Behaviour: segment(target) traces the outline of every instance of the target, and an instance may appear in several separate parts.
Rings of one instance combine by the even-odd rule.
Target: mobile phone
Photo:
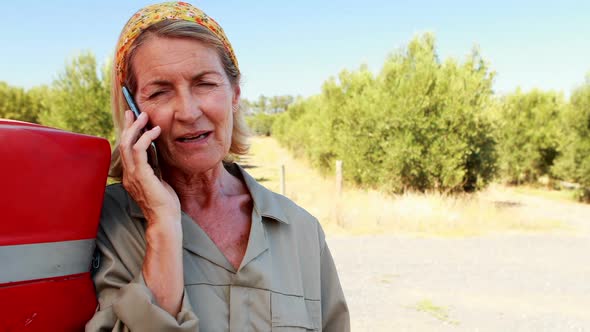
[[[147,150],[148,159],[148,163],[151,167],[158,178],[162,180],[161,172],[159,167],[157,154],[157,150],[154,142],[151,142]],[[122,88],[122,92],[130,109],[134,115],[135,119],[139,118],[140,112],[131,94],[127,88],[124,85]],[[144,128],[140,131],[142,135],[148,129]]]

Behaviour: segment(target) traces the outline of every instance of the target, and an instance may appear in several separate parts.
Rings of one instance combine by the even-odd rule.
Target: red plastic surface
[[[0,120],[0,182],[2,186],[0,193],[0,245],[9,245],[87,239],[95,237],[102,203],[110,159],[110,146],[105,139],[58,130],[27,123],[5,120]]]
[[[0,286],[0,331],[12,332],[23,331],[83,331],[84,326],[94,313],[96,308],[96,302],[93,285],[89,273],[65,277],[46,279],[14,286]]]
[[[105,139],[58,130],[28,123],[0,119],[0,182],[2,186],[0,193],[0,246],[91,239],[96,236],[110,159],[110,146]],[[54,278],[25,281],[0,285],[0,331],[81,331],[94,312],[97,304],[93,285],[89,273]],[[0,269],[10,268],[10,262],[2,262]]]

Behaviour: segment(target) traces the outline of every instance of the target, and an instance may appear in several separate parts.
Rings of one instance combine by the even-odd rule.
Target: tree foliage
[[[47,108],[46,102],[48,94],[48,88],[45,86],[40,86],[26,91],[22,88],[11,86],[4,82],[0,82],[0,118],[4,118],[29,122],[38,123],[39,114]]]
[[[246,120],[253,133],[257,135],[270,136],[272,132],[272,128],[277,114],[285,112],[295,100],[294,96],[287,95],[267,97],[261,94],[256,101],[243,100],[242,109],[245,109],[245,114],[247,115]]]
[[[258,99],[254,101],[247,101],[248,106],[250,114],[257,114],[261,113],[270,114],[274,114],[281,113],[287,110],[290,104],[292,104],[295,100],[294,96],[289,95],[285,95],[268,97],[261,94]]]
[[[563,130],[564,134],[560,145],[561,155],[556,162],[553,171],[557,176],[568,181],[579,183],[583,187],[580,191],[580,198],[586,201],[590,201],[590,74],[588,74],[584,85],[575,90],[572,95],[570,100],[570,104],[563,116]]]
[[[47,102],[48,108],[39,116],[42,124],[75,132],[104,137],[112,142],[114,138],[110,107],[110,81],[109,66],[107,62],[99,75],[95,56],[87,51],[79,55],[67,63],[64,70],[53,83],[50,95]]]
[[[511,183],[534,182],[542,175],[550,175],[551,168],[559,152],[559,146],[560,140],[563,136],[563,128],[560,121],[566,103],[560,94],[553,92],[544,92],[536,89],[524,94],[518,89],[513,93],[506,96],[501,100],[497,116],[498,126],[497,136],[499,156],[499,168],[502,176]]]
[[[256,114],[247,116],[246,119],[248,125],[250,129],[254,134],[264,136],[271,136],[272,132],[272,127],[276,116],[274,115],[263,113],[258,113]]]
[[[386,61],[380,73],[375,77],[365,66],[354,72],[342,71],[337,79],[329,79],[324,85],[320,95],[296,103],[276,121],[273,130],[279,140],[293,150],[306,153],[312,162],[324,170],[331,170],[336,159],[344,160],[346,178],[357,184],[378,187],[390,192],[402,192],[409,189],[415,190],[470,191],[481,187],[491,179],[494,173],[495,155],[491,121],[486,113],[491,102],[493,74],[475,48],[463,64],[451,59],[441,63],[436,53],[434,37],[429,33],[413,39],[406,48],[395,53]]]

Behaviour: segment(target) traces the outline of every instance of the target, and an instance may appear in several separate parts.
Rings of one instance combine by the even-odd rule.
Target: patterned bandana
[[[222,42],[230,57],[233,63],[239,71],[238,63],[232,47],[223,30],[217,22],[208,16],[201,10],[185,2],[168,2],[148,6],[140,10],[131,17],[125,26],[123,30],[116,49],[116,64],[117,76],[121,84],[125,83],[126,76],[124,59],[127,57],[130,47],[139,35],[150,26],[165,20],[182,20],[196,23],[206,28]]]

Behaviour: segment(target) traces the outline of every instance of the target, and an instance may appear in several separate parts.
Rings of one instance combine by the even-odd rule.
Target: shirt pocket
[[[277,332],[302,331],[319,331],[320,322],[318,317],[315,312],[310,313],[309,310],[316,311],[313,309],[319,305],[320,301],[307,301],[302,296],[288,295],[272,292],[271,295],[271,308],[272,330]],[[310,306],[306,305],[307,302]]]

